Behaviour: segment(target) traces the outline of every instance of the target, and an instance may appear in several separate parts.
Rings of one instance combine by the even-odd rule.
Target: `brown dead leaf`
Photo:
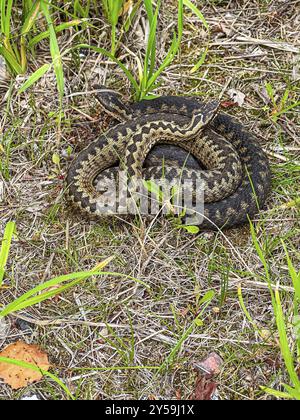
[[[232,28],[225,24],[221,22],[218,22],[212,26],[212,32],[217,34],[220,36],[225,37],[229,37],[231,36],[233,31]]]
[[[208,374],[214,375],[218,375],[220,372],[222,367],[223,361],[221,357],[217,354],[217,353],[214,352],[210,353],[206,359],[201,361],[201,362],[196,364],[196,367],[201,369]]]
[[[221,101],[221,106],[224,108],[228,108],[237,106],[237,103],[236,103],[232,101],[223,101],[222,103]]]
[[[179,313],[180,313],[181,316],[185,318],[187,315],[189,311],[189,308],[184,308],[182,309],[181,309]]]
[[[13,359],[34,365],[44,371],[48,371],[50,367],[47,354],[41,350],[37,345],[29,345],[21,341],[9,345],[0,353],[0,357],[3,357]],[[0,378],[4,380],[5,383],[9,385],[14,389],[19,389],[25,387],[29,384],[36,382],[42,379],[43,375],[39,372],[35,371],[8,363],[4,363],[0,362]]]
[[[46,303],[48,300],[48,302],[51,301],[55,303],[58,303],[60,299],[60,294],[56,294],[46,299]],[[56,285],[45,289],[43,292],[43,293],[47,292],[51,292],[57,290],[62,286],[60,285]]]
[[[134,2],[133,0],[127,0],[124,5],[120,13],[121,16],[123,16],[127,14],[133,6]]]
[[[176,389],[178,390],[175,390],[176,400],[181,400],[182,398],[181,394],[181,390],[180,389]]]
[[[217,386],[217,385],[212,379],[212,375],[199,375],[196,382],[194,391],[190,397],[189,399],[192,400],[202,400],[206,401],[211,400],[216,390]]]

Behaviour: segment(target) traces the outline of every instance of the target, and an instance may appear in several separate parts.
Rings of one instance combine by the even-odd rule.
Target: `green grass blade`
[[[289,395],[293,398],[300,401],[300,389],[295,389],[286,384],[283,384],[284,388],[288,391]]]
[[[40,11],[40,6],[41,0],[37,0],[33,5],[24,22],[22,27],[21,34],[24,35],[30,31],[36,20]]]
[[[64,93],[64,78],[62,62],[61,56],[58,44],[54,27],[50,13],[49,8],[49,4],[42,0],[41,3],[41,8],[43,12],[47,22],[49,28],[50,44],[50,48],[53,64],[57,82],[57,85],[60,97],[60,101],[62,100]]]
[[[138,10],[140,7],[142,0],[138,0],[136,1],[138,2],[133,5],[131,13],[128,16],[123,26],[125,31],[125,32],[129,32],[128,31],[131,26],[134,19],[136,15]]]
[[[24,92],[29,88],[41,78],[43,77],[45,73],[47,73],[52,66],[52,64],[45,64],[32,74],[28,79],[20,88],[18,92],[18,94],[20,94]]]
[[[274,90],[272,84],[270,82],[266,82],[265,85],[266,90],[268,95],[272,102],[275,107],[276,105],[276,101],[274,99]]]
[[[177,39],[179,49],[180,45],[183,33],[183,22],[184,18],[183,5],[183,0],[178,0],[178,18],[177,16],[178,24],[178,41]]]
[[[204,296],[199,300],[198,305],[201,305],[206,304],[205,309],[207,305],[208,304],[212,301],[215,296],[215,292],[212,290],[208,290],[210,291],[206,292]],[[202,310],[201,314],[205,311],[203,310]]]
[[[255,323],[253,319],[248,311],[244,302],[242,291],[242,288],[240,284],[238,287],[238,297],[240,305],[245,315],[248,320],[253,326],[257,331],[257,328]]]
[[[13,0],[8,0],[6,6],[6,11],[4,21],[4,32],[5,36],[9,39],[11,35],[10,25],[11,19],[12,10]],[[4,2],[5,4],[5,1]]]
[[[156,38],[157,24],[158,16],[160,5],[160,1],[158,1],[154,16],[151,21],[149,34],[144,62],[143,76],[141,82],[141,93],[147,93],[147,89],[148,81],[149,77],[152,76],[155,67],[156,51]]]
[[[245,305],[243,296],[241,284],[238,287],[238,297],[241,308],[243,311],[250,324],[251,324],[253,328],[261,337],[265,342],[265,338],[262,332],[257,325],[251,316]]]
[[[114,57],[116,50],[116,36],[117,26],[119,19],[120,14],[121,14],[124,2],[124,0],[107,0],[102,2],[105,13],[106,16],[111,26],[111,53]]]
[[[0,20],[1,30],[1,34],[4,34],[5,32],[5,25],[6,7],[6,0],[0,0]]]
[[[177,38],[175,33],[174,32],[173,40],[170,48],[163,62],[155,73],[151,76],[147,85],[147,93],[151,90],[152,86],[156,83],[156,81],[160,75],[171,62],[176,54],[177,50]]]
[[[274,396],[278,398],[285,399],[290,400],[288,399],[293,399],[293,396],[287,393],[282,392],[269,388],[265,387],[261,387],[262,390],[268,394]]]
[[[296,102],[282,110],[278,112],[273,115],[273,119],[275,117],[277,118],[283,114],[286,113],[291,110],[295,108],[300,106],[300,101],[298,101]]]
[[[300,271],[298,274],[291,260],[287,249],[285,244],[283,240],[282,239],[282,244],[285,251],[288,264],[288,268],[290,276],[292,280],[296,295],[300,302]]]
[[[172,42],[169,50],[167,55],[158,69],[150,78],[147,84],[147,88],[143,95],[140,99],[144,99],[144,97],[152,88],[156,81],[160,75],[168,66],[172,61],[176,55],[179,49],[181,42],[183,30],[183,0],[179,0],[178,5],[178,36],[174,33]]]
[[[293,358],[289,346],[287,335],[286,328],[281,302],[280,295],[278,289],[275,292],[275,298],[277,307],[276,310],[276,321],[279,334],[280,346],[282,355],[285,362],[286,367],[290,377],[291,381],[296,389],[300,391],[300,382],[297,374],[295,370],[294,365]]]
[[[73,49],[84,48],[88,48],[94,51],[104,55],[108,57],[116,63],[126,75],[128,79],[131,83],[135,90],[135,91],[139,91],[139,86],[134,77],[128,69],[116,58],[108,51],[102,48],[85,44],[79,44],[72,48]]]
[[[5,271],[6,264],[8,259],[9,252],[11,245],[13,235],[15,231],[15,222],[8,222],[5,228],[4,234],[1,246],[0,255],[0,288],[2,284]]]
[[[211,290],[204,295],[204,297],[200,300],[199,305],[204,305],[201,311],[200,312],[192,322],[189,327],[185,330],[180,338],[176,344],[173,348],[168,356],[159,368],[158,373],[162,372],[168,366],[173,362],[177,354],[180,350],[184,342],[192,333],[194,329],[198,325],[198,321],[200,321],[203,314],[213,299],[215,295],[215,291]]]
[[[192,74],[198,71],[200,67],[204,64],[208,51],[208,47],[207,46],[205,50],[202,54],[199,60],[195,66],[191,69],[191,72]]]
[[[23,74],[23,70],[21,65],[19,63],[14,55],[9,51],[5,48],[0,46],[0,55],[2,55],[7,63],[10,69],[15,75],[18,74]]]
[[[71,21],[63,23],[54,27],[55,32],[58,33],[65,30],[75,26],[79,25],[84,21],[81,19],[76,19]],[[29,49],[33,47],[38,43],[44,39],[48,38],[50,34],[50,32],[48,31],[44,31],[33,38],[29,41],[28,46]]]
[[[208,32],[209,30],[209,26],[205,18],[199,9],[189,0],[183,0],[183,4],[191,10],[200,20]],[[192,74],[198,71],[199,69],[203,64],[206,58],[208,51],[208,46],[207,46],[201,56],[196,65],[192,68],[191,72]]]
[[[153,73],[155,67],[156,55],[156,39],[157,25],[159,12],[161,4],[161,1],[159,0],[156,7],[154,15],[152,10],[152,14],[148,15],[148,19],[150,24],[150,30],[147,48],[146,51],[145,64],[146,70],[148,70],[146,78],[148,80],[149,76]],[[149,56],[150,58],[150,68],[149,65]]]
[[[113,26],[116,26],[118,22],[120,13],[121,13],[124,1],[125,0],[110,0],[110,16],[111,22]]]
[[[30,11],[33,5],[34,1],[35,0],[22,0],[22,5],[23,19],[22,21],[24,22],[26,18],[26,17]]]
[[[80,3],[80,1],[79,0],[75,0],[74,3],[74,13],[78,16],[85,16],[86,18],[86,12],[85,10]]]
[[[62,283],[78,279],[82,280],[98,273],[92,272],[79,272],[66,275],[59,276],[40,285],[30,290],[24,294],[20,297],[16,299],[11,303],[6,306],[0,313],[0,317],[6,316],[10,313],[15,312],[16,308],[17,308],[33,296],[46,289],[48,289]]]
[[[148,18],[150,25],[151,25],[154,14],[152,0],[144,0],[144,4]]]
[[[284,93],[281,99],[280,104],[280,109],[284,109],[285,108],[285,104],[287,103],[289,95],[290,95],[290,90],[287,88]]]
[[[253,223],[250,220],[250,229],[253,242],[257,253],[263,265],[265,272],[267,282],[269,286],[272,297],[272,300],[274,304],[274,294],[271,285],[271,280],[268,263],[267,262],[264,255],[262,248],[260,247],[254,227]]]
[[[33,288],[6,306],[0,313],[0,318],[8,315],[9,314],[41,302],[54,296],[72,287],[81,281],[92,276],[106,275],[122,277],[130,279],[143,286],[149,288],[147,284],[142,281],[130,276],[118,273],[92,270],[85,272],[83,271],[55,277],[55,278]],[[68,283],[60,288],[50,291],[46,289],[53,287],[66,282]],[[109,260],[105,260],[99,267],[104,267]],[[47,292],[39,293],[45,291]]]
[[[253,225],[250,220],[250,225],[251,233],[255,248],[265,269],[266,278],[269,288],[271,294],[272,302],[273,309],[276,321],[277,329],[279,334],[279,338],[281,353],[285,363],[286,368],[288,372],[290,379],[293,384],[295,389],[293,392],[294,397],[298,391],[300,393],[300,381],[296,372],[294,365],[293,356],[289,347],[286,325],[281,303],[280,295],[277,289],[274,294],[271,283],[271,278],[268,265],[262,249],[259,244]],[[270,390],[267,391],[270,393]]]
[[[68,289],[72,288],[78,284],[84,279],[87,277],[82,276],[82,277],[69,283],[66,285],[59,288],[56,288],[53,290],[45,292],[31,298],[29,298],[24,301],[19,303],[13,302],[11,307],[6,307],[0,314],[3,317],[8,315],[19,311],[26,308],[31,307],[46,300],[50,299],[55,296],[60,294]]]
[[[105,16],[108,17],[109,13],[108,4],[108,0],[102,0],[102,6]]]
[[[19,360],[2,357],[0,357],[0,362],[3,363],[8,363],[22,368],[29,369],[34,371],[39,372],[44,376],[50,377],[53,381],[59,385],[72,400],[75,400],[75,398],[65,384],[56,376],[47,371],[45,371],[41,369],[35,365],[25,362]]]
[[[209,26],[205,18],[198,8],[189,0],[183,0],[183,4],[187,7],[194,13],[196,14],[196,15],[201,21],[206,29],[209,30]]]

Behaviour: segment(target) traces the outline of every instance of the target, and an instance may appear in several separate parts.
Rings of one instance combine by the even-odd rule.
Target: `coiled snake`
[[[103,175],[105,179],[116,180],[120,168],[125,169],[129,178],[158,179],[163,176],[167,179],[190,179],[194,186],[197,179],[202,179],[204,191],[204,217],[200,228],[213,228],[230,227],[247,222],[248,217],[253,217],[263,206],[270,190],[271,175],[267,157],[254,136],[232,117],[218,111],[218,103],[203,104],[197,98],[185,97],[164,96],[150,101],[146,100],[126,106],[120,99],[117,93],[99,85],[97,96],[104,109],[121,122],[111,128],[81,151],[71,165],[67,173],[68,196],[75,205],[88,214],[103,215],[97,204],[101,197],[97,183]]]

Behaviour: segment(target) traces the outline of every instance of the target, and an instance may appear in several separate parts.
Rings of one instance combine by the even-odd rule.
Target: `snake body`
[[[231,227],[245,222],[262,208],[269,193],[271,176],[267,157],[254,136],[245,129],[242,125],[229,115],[219,112],[215,103],[206,105],[193,98],[165,96],[149,101],[142,101],[128,106],[124,105],[115,92],[103,88],[99,98],[106,111],[115,116],[120,122],[87,146],[72,163],[67,174],[68,194],[72,202],[83,211],[93,215],[98,213],[97,202],[99,195],[95,185],[96,180],[103,175],[110,179],[115,178],[120,166],[125,168],[132,177],[148,179],[158,179],[163,175],[169,179],[181,177],[195,181],[200,177],[204,184],[204,218],[200,228]],[[163,167],[156,162],[162,160],[168,165]]]

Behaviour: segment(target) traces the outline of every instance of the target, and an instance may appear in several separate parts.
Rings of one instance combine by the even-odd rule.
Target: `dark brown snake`
[[[189,179],[193,182],[200,178],[204,184],[204,219],[199,227],[212,229],[235,226],[246,222],[263,207],[270,190],[271,177],[268,159],[254,136],[245,129],[240,123],[230,116],[217,111],[218,105],[214,102],[205,105],[195,98],[185,97],[164,96],[150,101],[146,100],[126,106],[115,92],[99,86],[98,98],[106,111],[122,122],[114,126],[80,152],[71,165],[67,174],[68,196],[75,205],[88,214],[104,216],[98,209],[97,203],[102,197],[96,184],[102,177],[106,180],[116,180],[120,167],[126,170],[129,178],[160,179],[163,175],[166,179],[179,178]]]

